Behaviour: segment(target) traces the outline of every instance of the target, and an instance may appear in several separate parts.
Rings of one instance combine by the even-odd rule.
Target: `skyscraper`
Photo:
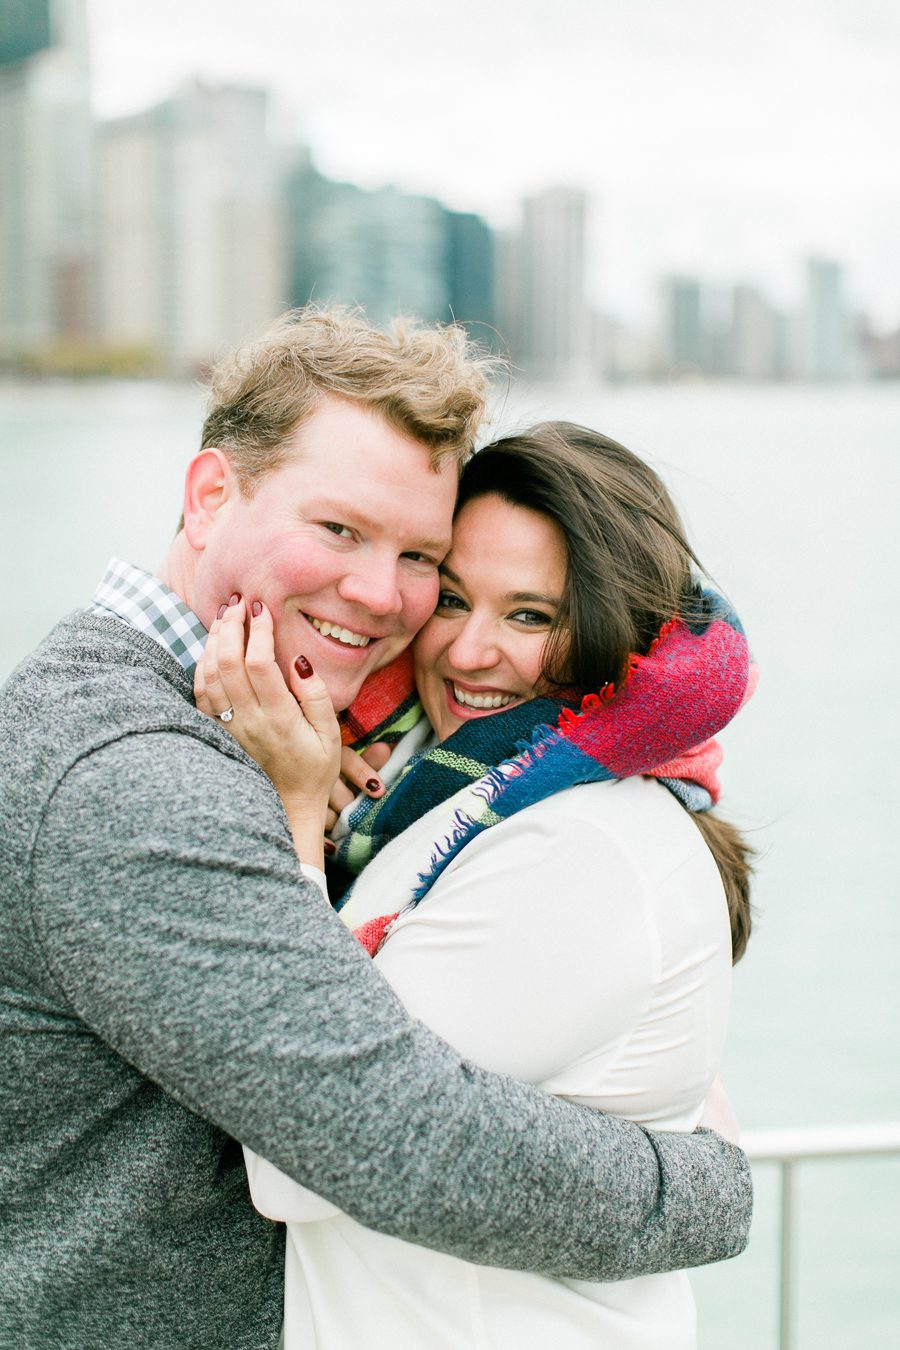
[[[781,317],[758,289],[745,283],[734,287],[730,347],[731,368],[736,375],[751,379],[766,379],[781,375],[784,369],[783,324]]]
[[[288,305],[278,179],[267,131],[268,97],[264,90],[189,84],[167,101],[132,116],[108,123],[100,129],[99,162],[101,330],[107,342],[154,348],[166,365],[179,370],[200,367],[210,360],[222,343],[238,344],[268,325]]]
[[[699,279],[691,276],[677,275],[665,278],[662,284],[663,324],[663,345],[664,362],[670,374],[681,375],[692,372],[706,372],[709,367],[709,346],[704,322],[703,287]]]
[[[475,214],[448,211],[446,215],[447,237],[446,247],[449,305],[453,318],[468,327],[473,337],[484,346],[496,346],[494,303],[494,242],[492,232],[484,220]]]
[[[308,163],[300,163],[287,181],[292,302],[301,305],[309,300],[360,305],[374,325],[385,326],[398,314],[408,314],[428,322],[451,321],[453,292],[448,263],[449,212],[434,199],[389,187],[374,191],[327,179]]]
[[[810,258],[807,262],[807,285],[804,323],[808,368],[807,373],[815,379],[829,379],[842,378],[848,374],[850,350],[849,333],[849,319],[843,295],[843,270],[838,262],[819,258]]]
[[[0,12],[0,348],[17,352],[40,347],[60,338],[84,338],[93,328],[93,136],[89,103],[86,0],[4,0]]]
[[[590,367],[591,335],[585,276],[587,197],[581,190],[555,187],[524,200],[521,230],[501,240],[498,264],[498,325],[508,341],[512,357],[530,376],[582,377]]]

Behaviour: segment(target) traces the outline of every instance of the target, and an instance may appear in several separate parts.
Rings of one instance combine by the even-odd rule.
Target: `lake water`
[[[722,810],[747,830],[759,851],[755,930],[747,957],[738,969],[725,1075],[743,1125],[749,1128],[900,1120],[900,883],[894,849],[900,814],[900,791],[891,766],[900,762],[900,576],[896,540],[900,510],[900,386],[524,388],[501,399],[499,421],[504,429],[543,417],[563,416],[598,427],[645,455],[661,470],[683,510],[696,551],[741,613],[763,673],[757,695],[725,735]],[[197,445],[203,397],[193,386],[162,384],[66,385],[0,386],[0,533],[7,616],[0,658],[0,680],[65,610],[85,602],[111,553],[154,569],[176,528],[184,467]],[[899,1239],[900,1165],[900,1159],[807,1164],[800,1175],[798,1345],[819,1350],[892,1350],[900,1341]],[[775,1176],[760,1166],[754,1238],[744,1257],[693,1277],[701,1311],[703,1350],[765,1350],[776,1343]]]

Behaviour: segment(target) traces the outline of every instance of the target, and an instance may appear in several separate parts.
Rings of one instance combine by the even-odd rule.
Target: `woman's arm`
[[[340,730],[327,690],[304,655],[296,656],[288,688],[274,657],[274,630],[269,610],[256,600],[246,633],[247,613],[242,599],[213,623],[201,663],[195,671],[195,697],[198,709],[216,718],[228,708],[234,716],[224,725],[269,776],[281,797],[299,859],[321,870],[324,865],[323,841],[329,810],[329,797],[337,780],[341,761]]]

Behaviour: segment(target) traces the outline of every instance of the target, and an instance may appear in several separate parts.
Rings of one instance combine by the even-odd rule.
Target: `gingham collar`
[[[112,558],[95,592],[89,609],[92,613],[113,615],[158,642],[190,675],[202,655],[208,634],[207,630],[189,607],[156,576],[116,558]]]

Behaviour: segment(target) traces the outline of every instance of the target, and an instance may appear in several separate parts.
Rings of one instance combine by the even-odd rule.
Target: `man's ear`
[[[184,530],[189,544],[197,551],[202,551],[206,546],[210,529],[218,512],[237,491],[237,484],[227,457],[221,449],[213,447],[203,450],[192,459],[186,474],[184,506]]]

